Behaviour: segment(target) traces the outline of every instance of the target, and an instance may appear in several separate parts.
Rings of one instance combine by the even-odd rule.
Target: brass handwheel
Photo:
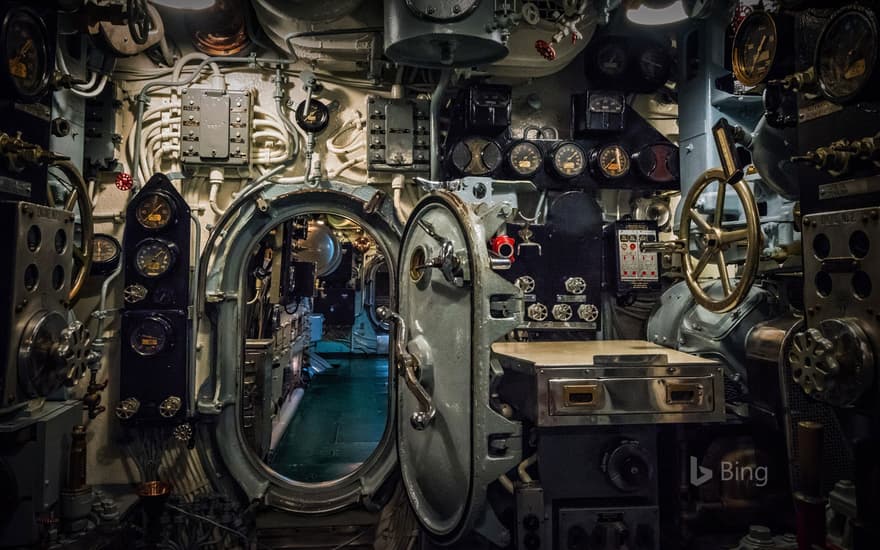
[[[696,302],[707,310],[717,313],[731,312],[742,303],[754,283],[760,259],[762,245],[759,214],[753,193],[742,178],[733,184],[727,182],[724,172],[719,169],[710,169],[702,174],[690,189],[683,201],[679,240],[672,243],[644,243],[642,251],[660,251],[681,253],[685,280]],[[732,187],[743,206],[746,220],[746,228],[728,230],[723,227],[724,206],[728,187]],[[747,243],[745,261],[738,280],[733,280],[729,274],[726,253],[732,246],[742,242]],[[714,218],[710,220],[696,209],[697,201],[710,185],[717,182],[718,188]],[[700,283],[700,278],[708,266],[714,264],[718,269],[722,290],[721,298],[710,296]],[[697,242],[697,256],[690,253],[692,224],[703,234]]]
[[[92,207],[87,186],[79,170],[70,161],[62,160],[55,160],[50,165],[59,169],[64,173],[72,189],[66,199],[63,208],[72,212],[78,206],[81,230],[79,246],[74,245],[72,250],[74,262],[73,273],[68,299],[69,304],[75,302],[91,270],[93,246],[94,228],[92,213]],[[50,206],[54,206],[51,192],[49,192]]]
[[[747,184],[741,179],[734,184],[728,184],[722,170],[712,169],[702,174],[691,188],[683,202],[680,237],[686,247],[683,256],[684,275],[689,288],[697,302],[706,309],[718,313],[725,313],[733,310],[742,303],[754,282],[761,254],[760,220],[754,196]],[[741,229],[725,230],[722,225],[725,201],[728,185],[735,191],[743,207],[747,226]],[[741,242],[747,242],[745,262],[738,281],[733,281],[729,274],[725,253],[731,246]],[[724,296],[719,299],[711,298],[699,283],[700,276],[712,262],[717,266]],[[709,221],[695,209],[698,199],[709,186],[714,182],[718,183],[717,199],[713,223]],[[691,222],[704,233],[698,242],[700,251],[697,260],[687,251],[691,240]]]

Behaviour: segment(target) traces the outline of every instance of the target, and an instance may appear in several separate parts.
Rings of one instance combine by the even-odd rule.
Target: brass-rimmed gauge
[[[163,229],[171,222],[174,216],[174,209],[172,201],[164,193],[152,192],[141,198],[136,211],[136,219],[144,228],[154,230]]]
[[[560,177],[566,179],[574,178],[581,175],[585,171],[587,159],[585,151],[577,144],[573,142],[562,142],[554,147],[551,151],[550,157],[552,170]]]
[[[493,141],[480,137],[468,137],[455,145],[452,150],[451,159],[452,165],[459,174],[466,176],[487,176],[494,172],[502,162],[502,153],[500,147]]]
[[[129,335],[129,343],[132,349],[138,354],[145,357],[149,357],[157,355],[169,348],[172,343],[172,328],[170,323],[162,317],[156,315],[146,318],[136,325]]]
[[[168,273],[174,265],[177,259],[177,247],[174,243],[161,239],[150,238],[145,240],[138,244],[135,254],[134,264],[136,270],[141,276],[152,279],[160,277]]]
[[[535,175],[540,169],[543,163],[543,154],[541,150],[535,143],[528,141],[520,141],[513,144],[508,151],[507,162],[510,169],[519,177],[527,178]]]
[[[620,144],[612,144],[595,149],[591,154],[591,160],[595,170],[598,174],[607,179],[616,179],[625,176],[629,173],[631,164],[629,154]]]
[[[732,67],[734,75],[738,81],[747,86],[755,86],[765,81],[773,70],[778,51],[780,37],[776,19],[768,12],[761,10],[756,10],[743,20],[737,31],[734,39],[732,57]]]
[[[103,234],[95,234],[93,239],[92,262],[90,273],[97,275],[106,274],[111,272],[118,266],[121,253],[121,248],[119,242],[111,236]]]
[[[3,72],[18,99],[29,102],[37,100],[47,91],[52,71],[48,34],[45,23],[35,12],[26,7],[16,7],[8,11],[3,20],[0,32],[0,45],[3,55]]]
[[[854,100],[866,90],[875,73],[878,60],[878,23],[875,13],[864,7],[850,6],[838,10],[830,19],[822,31],[818,40],[815,57],[815,68],[818,84],[824,96],[831,101],[842,103]]]
[[[329,126],[330,112],[328,106],[316,99],[312,99],[308,104],[308,112],[306,112],[306,101],[301,102],[295,111],[295,119],[300,128],[309,133],[319,134]]]

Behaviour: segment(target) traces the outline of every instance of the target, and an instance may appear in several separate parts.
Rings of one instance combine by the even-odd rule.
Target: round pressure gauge
[[[500,164],[502,159],[501,149],[495,142],[479,137],[469,137],[455,145],[452,151],[451,160],[454,167],[462,176],[485,176],[494,172]]]
[[[137,272],[142,276],[148,278],[158,278],[168,273],[175,264],[177,257],[177,248],[174,243],[160,239],[146,239],[138,245],[135,255],[135,267]]]
[[[319,134],[329,126],[330,114],[329,107],[317,99],[313,99],[309,102],[308,109],[306,113],[306,101],[300,103],[295,112],[295,119],[300,128],[309,133]]]
[[[653,85],[659,86],[666,83],[669,78],[672,66],[672,60],[670,56],[662,47],[652,46],[645,49],[639,56],[639,70],[641,75],[644,80]]]
[[[119,242],[114,238],[108,235],[102,234],[94,234],[91,273],[99,275],[108,273],[114,270],[119,264],[121,249]]]
[[[776,60],[779,42],[779,35],[776,22],[772,15],[762,10],[756,10],[743,20],[737,31],[734,39],[732,57],[732,66],[734,75],[738,81],[747,86],[755,86],[763,82],[770,74]]]
[[[0,42],[3,52],[4,71],[16,96],[23,101],[33,101],[39,99],[47,90],[52,72],[51,59],[48,43],[48,33],[44,22],[35,12],[25,7],[17,7],[9,10],[3,19]]]
[[[608,77],[617,78],[624,74],[628,67],[628,54],[625,48],[620,44],[616,42],[609,42],[603,46],[597,51],[596,58],[596,68],[604,75]]]
[[[638,173],[647,180],[656,183],[668,183],[676,181],[679,177],[680,172],[679,163],[679,151],[675,145],[667,143],[661,143],[645,147],[633,155],[633,163]]]
[[[553,149],[550,154],[552,170],[560,177],[566,179],[574,178],[581,175],[585,171],[586,165],[586,154],[580,146],[573,142],[562,142]]]
[[[133,328],[129,337],[129,343],[132,349],[141,356],[149,357],[158,355],[170,347],[172,343],[172,328],[169,322],[162,317],[158,316],[152,316],[143,320]]]
[[[164,193],[156,192],[148,194],[141,199],[136,211],[136,219],[144,228],[152,230],[157,230],[165,228],[172,220],[174,216],[174,209],[173,204],[169,198]]]
[[[539,170],[543,163],[543,155],[541,149],[534,143],[527,141],[515,142],[508,152],[507,159],[508,166],[519,177],[527,178],[535,175]]]
[[[620,145],[614,144],[595,149],[591,155],[591,160],[597,173],[607,179],[616,179],[624,176],[628,174],[630,170],[630,158],[628,152]]]
[[[856,6],[849,6],[840,10],[833,15],[820,34],[815,55],[815,70],[819,86],[824,96],[831,101],[842,103],[853,100],[863,92],[871,81],[876,69],[878,58],[878,22],[876,16],[868,9]]]

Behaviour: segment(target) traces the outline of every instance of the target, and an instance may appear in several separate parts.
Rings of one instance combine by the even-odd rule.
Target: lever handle
[[[397,330],[395,346],[397,350],[395,354],[400,373],[404,376],[407,386],[417,399],[420,405],[420,410],[415,411],[410,418],[411,425],[417,430],[424,430],[433,420],[436,415],[436,409],[433,405],[431,397],[420,383],[418,379],[418,359],[407,351],[406,347],[408,332],[405,322],[399,314],[384,306],[380,306],[376,311],[380,319],[387,321],[393,320],[396,324]]]

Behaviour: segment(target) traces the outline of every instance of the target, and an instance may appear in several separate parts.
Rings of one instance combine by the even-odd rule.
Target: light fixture
[[[150,0],[153,5],[184,10],[201,10],[211,8],[216,4],[216,0]]]
[[[659,2],[642,2],[637,8],[629,8],[626,13],[628,20],[635,24],[655,26],[664,25],[675,23],[685,20],[687,16],[682,0],[677,0],[662,7],[655,7]]]

